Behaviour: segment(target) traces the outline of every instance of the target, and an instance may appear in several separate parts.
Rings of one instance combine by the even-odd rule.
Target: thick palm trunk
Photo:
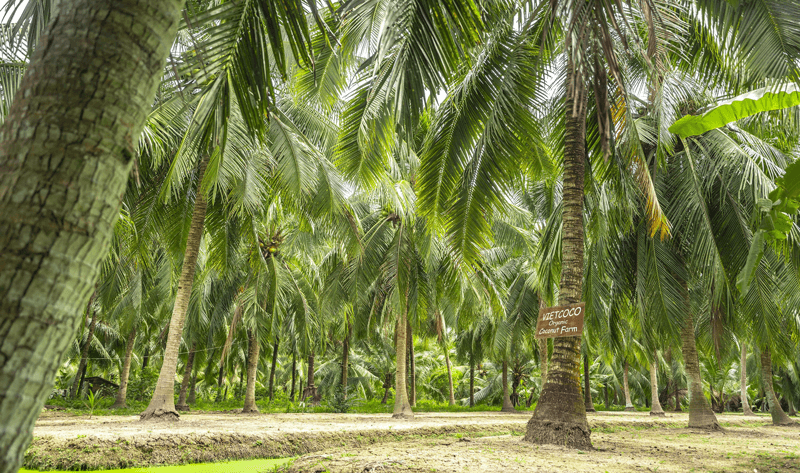
[[[256,329],[248,329],[248,345],[247,368],[247,380],[244,403],[242,413],[257,413],[258,411],[255,400],[255,392],[256,378],[258,370],[258,366],[260,347],[257,334]]]
[[[682,349],[689,390],[689,427],[715,430],[719,429],[719,424],[704,395],[695,338],[693,318],[687,300],[686,309],[686,317],[681,332]],[[677,382],[676,385],[676,404],[678,399],[677,394]]]
[[[629,364],[626,359],[624,362],[623,377],[623,385],[625,400],[625,411],[636,411],[631,401],[630,391],[629,386]]]
[[[37,46],[0,133],[0,341],[0,473],[17,471],[31,437],[33,425],[51,389],[63,356],[69,346],[108,249],[135,152],[135,146],[162,75],[165,59],[175,36],[182,0],[74,0],[61,2]]]
[[[204,157],[199,166],[198,173],[197,193],[192,216],[173,312],[171,317],[163,361],[158,380],[151,400],[147,408],[140,416],[140,420],[157,419],[165,419],[178,420],[179,416],[174,403],[174,386],[181,340],[186,315],[192,290],[197,259],[203,234],[207,203],[200,190],[201,183],[208,163],[208,157]]]
[[[187,404],[187,393],[191,381],[196,347],[196,343],[193,344],[187,356],[187,361],[185,367],[180,390],[178,403],[176,409],[180,411],[189,411],[189,407]]]
[[[279,338],[280,337],[276,336],[275,341],[273,349],[268,390],[268,394],[271,402],[274,398],[274,386],[276,374],[277,363],[279,344]]]
[[[415,358],[413,338],[413,333],[410,321],[408,321],[407,332],[408,341],[407,339],[408,363],[408,381],[409,401],[411,408],[416,407],[416,381]]]
[[[762,382],[769,406],[769,410],[772,418],[773,425],[783,425],[794,424],[794,421],[788,417],[781,407],[774,390],[773,383],[773,377],[770,347],[766,347],[761,350],[761,362]]]
[[[755,416],[749,404],[747,393],[747,376],[746,372],[747,348],[746,343],[741,343],[740,368],[740,391],[743,415],[748,416]]]
[[[547,338],[542,338],[538,340],[538,348],[540,360],[539,359],[541,378],[541,385],[543,388],[546,382],[548,365],[548,353]]]
[[[665,416],[665,413],[662,408],[658,394],[658,378],[657,374],[658,366],[658,357],[657,350],[653,352],[654,357],[650,364],[651,399],[651,407],[650,416]]]
[[[454,390],[453,378],[452,373],[452,368],[449,355],[449,350],[446,342],[443,342],[443,347],[446,365],[448,378],[449,398],[449,405],[451,406],[455,405]]]
[[[475,407],[474,392],[474,356],[472,352],[470,352],[470,382],[469,403],[470,407]]]
[[[582,293],[584,246],[583,218],[585,142],[586,102],[583,85],[583,78],[570,59],[567,66],[567,79],[565,130],[563,189],[562,246],[562,271],[560,285],[560,305],[579,303]],[[553,339],[553,352],[548,369],[547,379],[535,411],[528,425],[524,440],[539,444],[552,444],[576,448],[591,448],[590,434],[580,382],[581,337],[561,337]]]
[[[407,355],[406,351],[407,339],[407,331],[408,325],[406,312],[402,311],[400,318],[397,324],[396,345],[396,363],[395,386],[395,400],[392,418],[404,419],[413,418],[414,415],[409,402],[406,386],[406,361]]]
[[[97,311],[92,310],[92,317],[89,326],[86,340],[82,344],[80,363],[70,391],[70,398],[75,399],[83,382],[83,379],[87,365],[88,353],[95,332],[97,320]],[[92,301],[90,301],[88,310],[91,310]]]
[[[591,395],[589,360],[588,353],[584,357],[584,400],[585,408],[587,412],[595,412]]]
[[[343,399],[347,399],[348,377],[349,348],[349,332],[345,337],[343,344],[342,360],[341,373],[341,387],[342,391]]]
[[[115,402],[111,407],[113,409],[122,408],[126,408],[127,390],[129,379],[131,363],[136,336],[136,330],[134,327],[129,334],[127,339],[125,355],[121,372],[120,373],[120,384],[116,395]]]

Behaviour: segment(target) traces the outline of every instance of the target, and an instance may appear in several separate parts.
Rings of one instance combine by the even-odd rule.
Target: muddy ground
[[[176,423],[140,423],[137,417],[81,417],[45,412],[36,423],[33,442],[26,455],[25,467],[41,469],[98,469],[272,457],[300,456],[288,469],[293,472],[352,472],[589,471],[697,471],[800,472],[800,427],[771,427],[769,417],[746,418],[739,415],[718,416],[725,431],[712,433],[687,429],[688,414],[669,414],[664,418],[652,418],[646,413],[598,413],[589,415],[594,451],[581,451],[552,446],[534,446],[520,441],[530,414],[470,413],[420,413],[411,421],[395,421],[385,414],[278,414],[256,415],[224,414],[189,414]]]

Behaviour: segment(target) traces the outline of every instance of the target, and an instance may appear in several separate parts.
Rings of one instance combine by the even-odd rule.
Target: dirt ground
[[[34,440],[26,455],[26,468],[93,469],[271,457],[300,456],[288,469],[293,472],[457,472],[488,471],[504,472],[541,471],[649,471],[672,472],[695,471],[800,472],[800,427],[772,427],[768,416],[746,418],[739,415],[717,416],[725,431],[712,433],[687,429],[688,414],[669,414],[664,418],[652,418],[646,413],[598,413],[589,415],[594,450],[582,451],[553,446],[535,446],[520,441],[530,414],[483,413],[419,413],[412,421],[397,421],[384,414],[272,414],[266,415],[200,414],[184,415],[178,423],[140,423],[136,417],[77,417],[45,412],[36,424]]]

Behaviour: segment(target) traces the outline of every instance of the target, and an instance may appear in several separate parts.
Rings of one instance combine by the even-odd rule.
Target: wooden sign
[[[536,330],[536,338],[547,338],[577,336],[581,336],[584,323],[584,317],[585,301],[577,304],[553,307],[540,310]]]

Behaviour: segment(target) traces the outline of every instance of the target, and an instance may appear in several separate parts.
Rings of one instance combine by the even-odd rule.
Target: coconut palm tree
[[[135,154],[135,144],[153,100],[177,26],[182,2],[178,0],[124,4],[99,0],[65,2],[58,10],[59,21],[48,24],[41,39],[56,47],[36,48],[16,95],[27,100],[14,100],[4,124],[0,161],[4,170],[0,198],[2,265],[0,284],[3,288],[2,333],[8,351],[0,367],[0,390],[5,400],[0,407],[0,444],[2,473],[16,471],[31,437],[33,423],[47,396],[63,354],[77,326],[76,314],[82,313],[110,242],[111,233]],[[42,245],[35,260],[30,260],[28,244],[35,237]],[[60,197],[37,203],[39,192],[46,187]],[[87,156],[85,146],[69,145],[80,142],[105,143]],[[46,140],[32,137],[41,129],[60,131]],[[44,172],[39,163],[52,159],[63,164]],[[111,21],[114,15],[91,15],[98,10],[114,12],[126,22]],[[43,315],[54,323],[43,326],[35,321]],[[78,30],[86,28],[97,33],[90,39]],[[47,271],[31,271],[25,260]],[[94,75],[102,73],[109,80],[97,81]],[[120,51],[126,51],[127,60],[119,60]],[[64,222],[58,229],[51,225],[52,221]],[[149,42],[140,40],[145,33],[151,36]],[[70,79],[52,81],[59,74]],[[25,388],[16,381],[25,378]]]
[[[4,453],[3,472],[16,470],[29,439],[33,422],[44,401],[66,345],[63,326],[73,333],[75,316],[85,304],[110,241],[111,232],[136,151],[134,147],[149,110],[174,39],[183,2],[178,0],[124,4],[102,0],[78,0],[59,4],[58,19],[43,29],[42,40],[59,47],[36,48],[17,95],[28,98],[25,104],[12,105],[5,126],[3,151],[0,160],[9,172],[4,174],[0,199],[4,256],[2,280],[24,284],[27,289],[3,296],[7,324],[2,337],[13,347],[0,368],[10,381],[20,375],[20,366],[30,366],[26,391],[37,395],[15,395],[13,380],[0,385],[6,401],[0,409],[0,444]],[[267,27],[272,34],[269,43],[281,58],[285,41],[297,51],[306,51],[305,11],[279,2],[265,1],[258,3],[276,13]],[[33,235],[47,236],[44,248],[69,248],[66,252],[42,251],[38,265],[49,267],[47,281],[28,275],[19,265],[26,260],[25,241]],[[58,182],[65,199],[53,199],[44,213],[70,228],[52,229],[36,217],[43,214],[32,210],[40,188],[56,189],[52,184]],[[64,166],[44,174],[36,163],[55,157]],[[56,323],[39,328],[27,314],[46,314]],[[80,141],[104,144],[86,160],[85,146],[69,146]],[[32,139],[35,130],[60,130],[43,146],[41,138]],[[31,36],[38,36],[43,20],[29,22]],[[106,174],[102,179],[85,179],[80,176],[96,175],[93,169]],[[20,364],[17,358],[46,360],[40,363]],[[271,80],[269,75],[258,78],[263,91]],[[59,294],[51,293],[49,281],[58,281]],[[18,348],[32,345],[24,340],[40,340],[32,350]],[[90,270],[76,273],[73,261]],[[57,73],[72,79],[51,81]],[[57,104],[61,109],[46,109],[44,103]],[[86,28],[97,33],[87,41]],[[108,80],[98,81],[95,74],[104,74]],[[99,10],[116,14],[92,15]],[[278,17],[291,20],[280,26]],[[263,112],[252,123],[263,121]],[[31,383],[42,386],[32,392]],[[102,209],[88,214],[86,208]],[[76,112],[75,119],[62,119]],[[94,249],[86,255],[81,248]],[[140,40],[147,33],[149,41]]]

